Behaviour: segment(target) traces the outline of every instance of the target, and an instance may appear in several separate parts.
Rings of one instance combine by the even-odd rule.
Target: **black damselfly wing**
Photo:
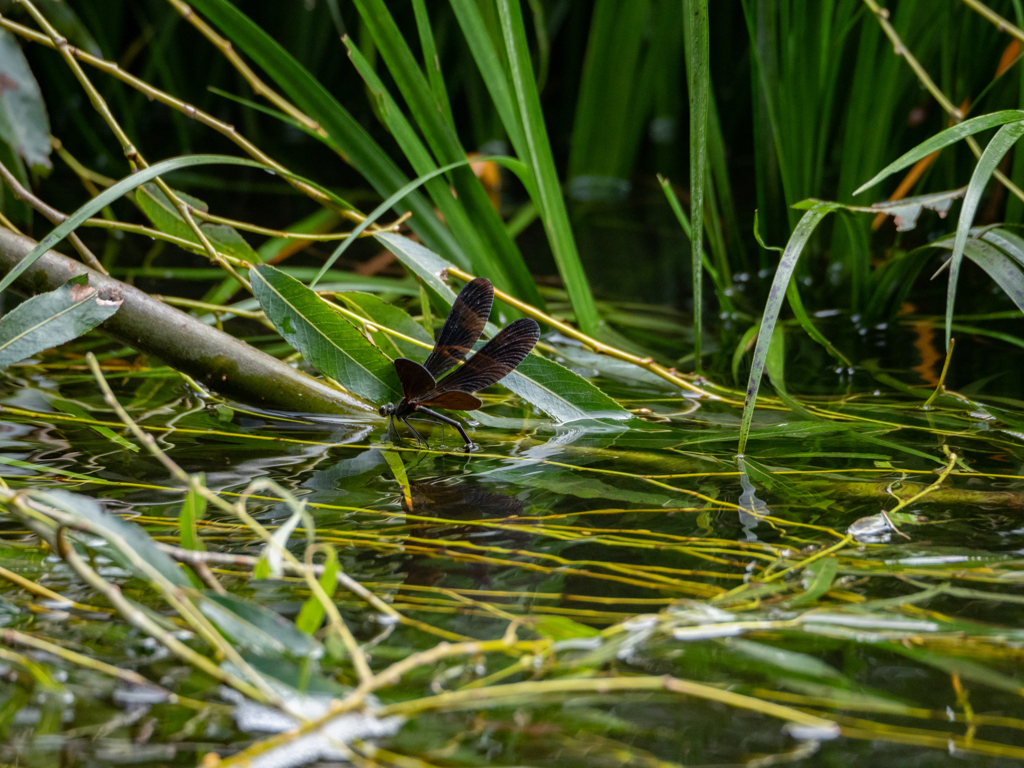
[[[436,340],[434,348],[424,362],[423,367],[436,380],[466,357],[478,340],[490,315],[494,294],[494,288],[486,278],[476,278],[465,285],[457,297]]]
[[[436,386],[435,379],[424,366],[406,358],[398,358],[394,360],[394,365],[402,387],[404,398],[408,401],[414,400],[420,395],[433,390]]]
[[[464,410],[472,410],[480,406],[479,398],[472,397],[471,393],[481,390],[501,380],[518,366],[535,346],[541,334],[537,322],[529,318],[523,318],[515,321],[503,329],[461,367],[440,381],[432,391],[421,394],[415,398],[418,405]],[[472,409],[466,406],[474,401],[476,405]],[[470,394],[471,400],[464,396]]]

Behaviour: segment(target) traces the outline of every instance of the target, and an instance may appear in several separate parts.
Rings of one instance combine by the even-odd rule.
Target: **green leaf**
[[[269,265],[260,265],[249,271],[253,291],[263,310],[285,340],[303,354],[305,358],[325,375],[337,381],[352,392],[377,404],[396,401],[402,395],[392,362],[351,323],[342,317],[314,292],[297,280]]]
[[[386,211],[417,188],[442,174],[476,161],[465,159],[443,166],[421,176],[405,185],[393,194],[370,213],[366,218],[357,225],[328,258],[311,282],[311,286],[315,286],[322,277],[353,242]],[[493,160],[512,170],[522,177],[527,174],[527,169],[519,161],[505,157],[485,157],[478,160]]]
[[[556,641],[594,637],[600,634],[598,630],[563,616],[535,616],[530,618],[530,625],[538,634]]]
[[[444,105],[438,101],[383,0],[355,0],[356,5],[430,152],[428,153],[412,128],[373,70],[350,41],[346,41],[353,61],[378,100],[386,123],[412,164],[417,174],[429,173],[435,166],[431,153],[439,165],[462,161],[467,155],[452,124],[445,118]],[[468,255],[474,273],[489,278],[499,287],[532,304],[541,305],[540,296],[518,249],[506,231],[481,182],[468,166],[453,168],[449,175],[456,196],[444,185],[433,185],[432,197],[441,210],[447,225]]]
[[[729,638],[723,642],[729,649],[742,655],[784,671],[829,680],[846,680],[845,676],[835,668],[812,655],[738,638]]]
[[[92,422],[96,420],[94,416],[79,404],[61,397],[49,393],[41,392],[46,398],[48,403],[58,410],[88,422]],[[137,452],[141,449],[137,444],[130,441],[115,432],[110,428],[97,423],[88,423],[87,426],[98,434],[127,450]]]
[[[233,596],[207,592],[199,602],[199,607],[203,614],[215,624],[222,633],[237,645],[260,656],[275,657],[284,655],[301,658],[319,658],[323,653],[323,646],[275,612],[253,601]]]
[[[179,518],[179,536],[180,546],[186,549],[201,551],[205,551],[205,546],[198,532],[197,521],[203,518],[207,505],[206,498],[190,487],[186,495]],[[205,484],[205,480],[201,474],[198,479],[200,484]]]
[[[739,439],[738,453],[742,454],[745,449],[749,430],[758,391],[767,360],[768,350],[788,287],[799,258],[816,227],[827,214],[841,207],[835,203],[820,202],[813,205],[800,219],[783,253],[773,281],[763,315],[749,375]]]
[[[570,299],[578,323],[583,332],[593,336],[598,332],[600,320],[576,246],[555,164],[533,71],[519,0],[496,0],[509,69],[508,78],[514,90],[524,144],[515,146],[517,154],[532,170],[534,181],[526,186],[539,210],[555,261]],[[510,131],[510,138],[517,136]]]
[[[942,131],[911,150],[883,169],[870,180],[853,192],[855,196],[875,185],[889,176],[913,164],[934,152],[984,130],[1024,120],[1024,110],[1007,110],[969,119]]]
[[[93,499],[61,490],[56,490],[39,495],[43,501],[84,520],[101,536],[108,541],[108,547],[103,548],[120,564],[143,577],[148,576],[124,551],[129,548],[132,556],[140,558],[172,584],[179,587],[190,587],[191,583],[182,569],[164,553],[141,527],[106,512]]]
[[[402,459],[401,454],[395,451],[387,450],[382,452],[387,464],[402,490],[403,497],[407,505],[411,506],[412,502],[412,492],[405,465]]]
[[[324,607],[316,595],[312,595],[304,602],[296,619],[296,627],[302,632],[308,635],[314,635],[321,626],[325,613]],[[337,553],[335,549],[328,545],[322,545],[327,553],[327,557],[323,564],[325,569],[318,581],[321,587],[330,599],[337,586],[337,575],[339,568]]]
[[[612,399],[581,377],[552,361],[531,353],[515,371],[502,380],[502,384],[558,421],[563,422],[600,418],[627,419],[630,415]],[[397,256],[399,260],[450,306],[455,301],[455,294],[441,277],[451,265],[419,244],[399,235],[383,232],[375,237]],[[489,324],[488,330],[493,334],[494,326]]]
[[[983,239],[969,239],[964,245],[964,254],[988,273],[1011,299],[1020,310],[1024,313],[1024,273],[1010,253],[995,246],[987,237]],[[950,238],[931,244],[933,245],[951,249],[953,245]]]
[[[51,151],[49,122],[39,86],[32,74],[28,63],[14,35],[5,30],[0,30],[0,78],[4,82],[0,92],[0,137],[30,166],[52,167],[49,157]]]
[[[390,357],[405,357],[415,360],[424,358],[434,344],[434,338],[404,310],[392,304],[386,303],[376,295],[359,292],[336,293],[335,298],[348,305],[348,307],[380,327],[395,331],[422,343],[418,344],[384,333],[375,335],[374,339],[385,353]]]
[[[776,327],[769,345],[765,361],[765,369],[771,383],[777,392],[783,394],[787,393],[785,382],[785,333],[783,327]]]
[[[154,183],[148,183],[136,190],[136,199],[145,214],[158,230],[193,243],[199,248],[203,247],[197,236],[172,203]],[[197,222],[200,229],[219,252],[229,255],[254,264],[261,261],[258,255],[234,228],[226,225],[203,222]],[[204,212],[208,210],[207,203],[175,190],[175,195],[191,206]]]
[[[387,197],[407,183],[405,175],[353,116],[294,57],[227,0],[192,0],[191,6],[208,17],[236,47],[252,58],[296,105],[319,124],[343,151],[343,156],[374,188],[382,197]],[[413,194],[392,203],[398,213],[412,211],[410,226],[424,242],[458,262],[470,263],[450,232],[438,218],[432,207],[422,195]]]
[[[524,158],[527,145],[521,115],[514,101],[508,76],[483,18],[480,6],[473,0],[451,0],[451,5],[497,113],[517,155]]]
[[[993,173],[997,168],[1003,157],[1024,134],[1024,118],[1020,121],[1004,125],[991,140],[979,159],[967,189],[961,211],[953,250],[950,260],[945,320],[946,334],[946,347],[948,351],[951,337],[954,307],[960,267],[966,242],[983,193]]]
[[[429,16],[424,0],[413,0],[413,8],[423,56],[423,67],[426,73],[434,99],[437,103],[447,124],[454,129],[455,123],[450,104],[443,74],[440,67],[440,61]]]
[[[808,566],[807,570],[811,575],[811,582],[805,591],[790,602],[795,606],[809,604],[815,602],[831,588],[838,571],[838,560],[834,557],[827,557],[818,560]]]
[[[702,370],[701,340],[702,336],[702,246],[704,214],[705,177],[707,166],[707,145],[708,99],[710,88],[709,57],[708,0],[683,0],[684,24],[684,34],[687,64],[687,77],[690,102],[689,116],[690,124],[690,178],[692,233],[691,240],[691,258],[693,285],[694,319],[694,346],[695,366],[697,373]]]
[[[58,346],[87,332],[116,313],[124,300],[100,297],[96,289],[89,286],[82,280],[74,279],[56,290],[30,298],[0,319],[0,370],[44,350]]]

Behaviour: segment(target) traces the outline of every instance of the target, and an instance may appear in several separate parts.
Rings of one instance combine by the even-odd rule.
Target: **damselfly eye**
[[[390,415],[388,412],[390,404],[384,404],[379,409],[379,413],[382,417]]]

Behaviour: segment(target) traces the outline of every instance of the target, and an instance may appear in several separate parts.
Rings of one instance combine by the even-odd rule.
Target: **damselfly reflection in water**
[[[494,290],[490,282],[483,278],[476,278],[465,285],[455,301],[431,352],[422,365],[402,357],[393,361],[405,396],[396,404],[385,404],[380,409],[380,414],[391,418],[390,428],[394,429],[394,419],[398,418],[407,425],[418,441],[426,442],[408,421],[413,413],[422,413],[455,427],[464,440],[466,452],[477,449],[460,422],[430,409],[437,408],[470,411],[478,409],[482,403],[473,393],[498,382],[514,370],[534,347],[541,335],[537,322],[528,318],[516,320],[503,329],[481,349],[466,360],[485,327],[493,302]],[[463,365],[441,380],[436,380],[464,360]]]

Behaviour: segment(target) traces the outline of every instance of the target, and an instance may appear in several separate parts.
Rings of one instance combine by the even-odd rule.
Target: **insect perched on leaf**
[[[503,329],[459,368],[438,382],[440,377],[466,358],[479,338],[490,314],[494,293],[492,284],[484,278],[476,278],[465,285],[455,301],[431,352],[422,365],[402,357],[393,361],[405,396],[398,403],[382,405],[379,414],[391,418],[391,428],[396,417],[407,425],[418,441],[425,442],[408,420],[413,413],[424,413],[456,428],[466,443],[465,449],[470,452],[477,447],[469,438],[463,426],[454,419],[435,412],[430,408],[440,408],[469,411],[478,409],[483,402],[473,394],[501,380],[518,366],[534,347],[540,336],[539,326],[533,319],[523,318],[513,322]]]

